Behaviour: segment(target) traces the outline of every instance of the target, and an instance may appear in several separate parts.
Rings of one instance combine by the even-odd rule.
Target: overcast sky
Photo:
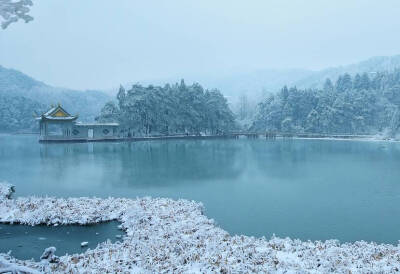
[[[110,88],[123,83],[180,76],[213,75],[264,68],[298,68],[317,69],[356,62],[374,56],[400,54],[400,0],[394,0],[275,0],[244,1],[224,0],[162,0],[156,1],[112,0],[34,0],[32,11],[35,20],[27,24],[19,22],[0,32],[0,65],[17,69],[37,79],[52,85],[79,89]]]

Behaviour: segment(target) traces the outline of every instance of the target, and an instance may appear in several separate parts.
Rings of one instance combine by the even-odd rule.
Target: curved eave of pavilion
[[[43,121],[73,121],[77,119],[79,117],[77,116],[61,117],[55,117],[41,116],[41,117],[37,119]]]
[[[103,126],[110,127],[117,127],[121,125],[118,123],[79,123],[79,122],[75,124],[75,126],[80,127],[105,127]]]

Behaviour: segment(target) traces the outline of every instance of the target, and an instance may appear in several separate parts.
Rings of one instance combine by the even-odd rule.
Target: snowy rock
[[[41,256],[40,259],[43,262],[55,263],[59,261],[59,258],[56,256],[55,255],[56,248],[54,247],[47,247]]]
[[[13,185],[6,182],[0,182],[0,199],[10,199],[12,194],[14,191],[14,187]]]

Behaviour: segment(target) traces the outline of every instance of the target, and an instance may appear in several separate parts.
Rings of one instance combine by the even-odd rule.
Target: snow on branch
[[[1,256],[0,257],[0,273],[13,273],[11,274],[18,273],[26,273],[33,274],[40,273],[40,272],[36,270],[29,267],[22,265],[18,265],[17,263],[9,262],[13,260],[10,258],[5,258]]]
[[[21,0],[17,1],[13,0],[0,0],[0,21],[2,29],[6,29],[11,23],[15,23],[20,19],[24,20],[26,24],[27,23],[33,20],[33,17],[28,14],[30,11],[30,7],[33,6],[33,2],[30,0]]]

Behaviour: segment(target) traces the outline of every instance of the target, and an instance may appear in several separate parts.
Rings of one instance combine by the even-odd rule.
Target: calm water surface
[[[117,221],[85,226],[74,225],[60,226],[46,226],[44,225],[36,226],[0,224],[0,253],[6,253],[11,251],[11,255],[19,259],[33,259],[38,262],[44,250],[51,246],[56,246],[56,255],[73,254],[84,252],[89,248],[95,248],[98,243],[108,240],[114,242],[116,240],[116,235],[122,235],[125,233],[118,229],[119,223]],[[89,242],[86,247],[81,247],[81,243],[85,241]]]
[[[192,199],[203,202],[208,216],[215,219],[220,226],[232,234],[241,234],[270,237],[273,233],[280,237],[289,237],[315,240],[338,239],[342,241],[364,240],[396,244],[400,237],[400,143],[312,140],[211,140],[163,141],[119,143],[39,144],[36,136],[2,136],[0,138],[0,180],[6,180],[16,185],[16,196],[36,195],[69,196],[127,197],[148,196]]]

